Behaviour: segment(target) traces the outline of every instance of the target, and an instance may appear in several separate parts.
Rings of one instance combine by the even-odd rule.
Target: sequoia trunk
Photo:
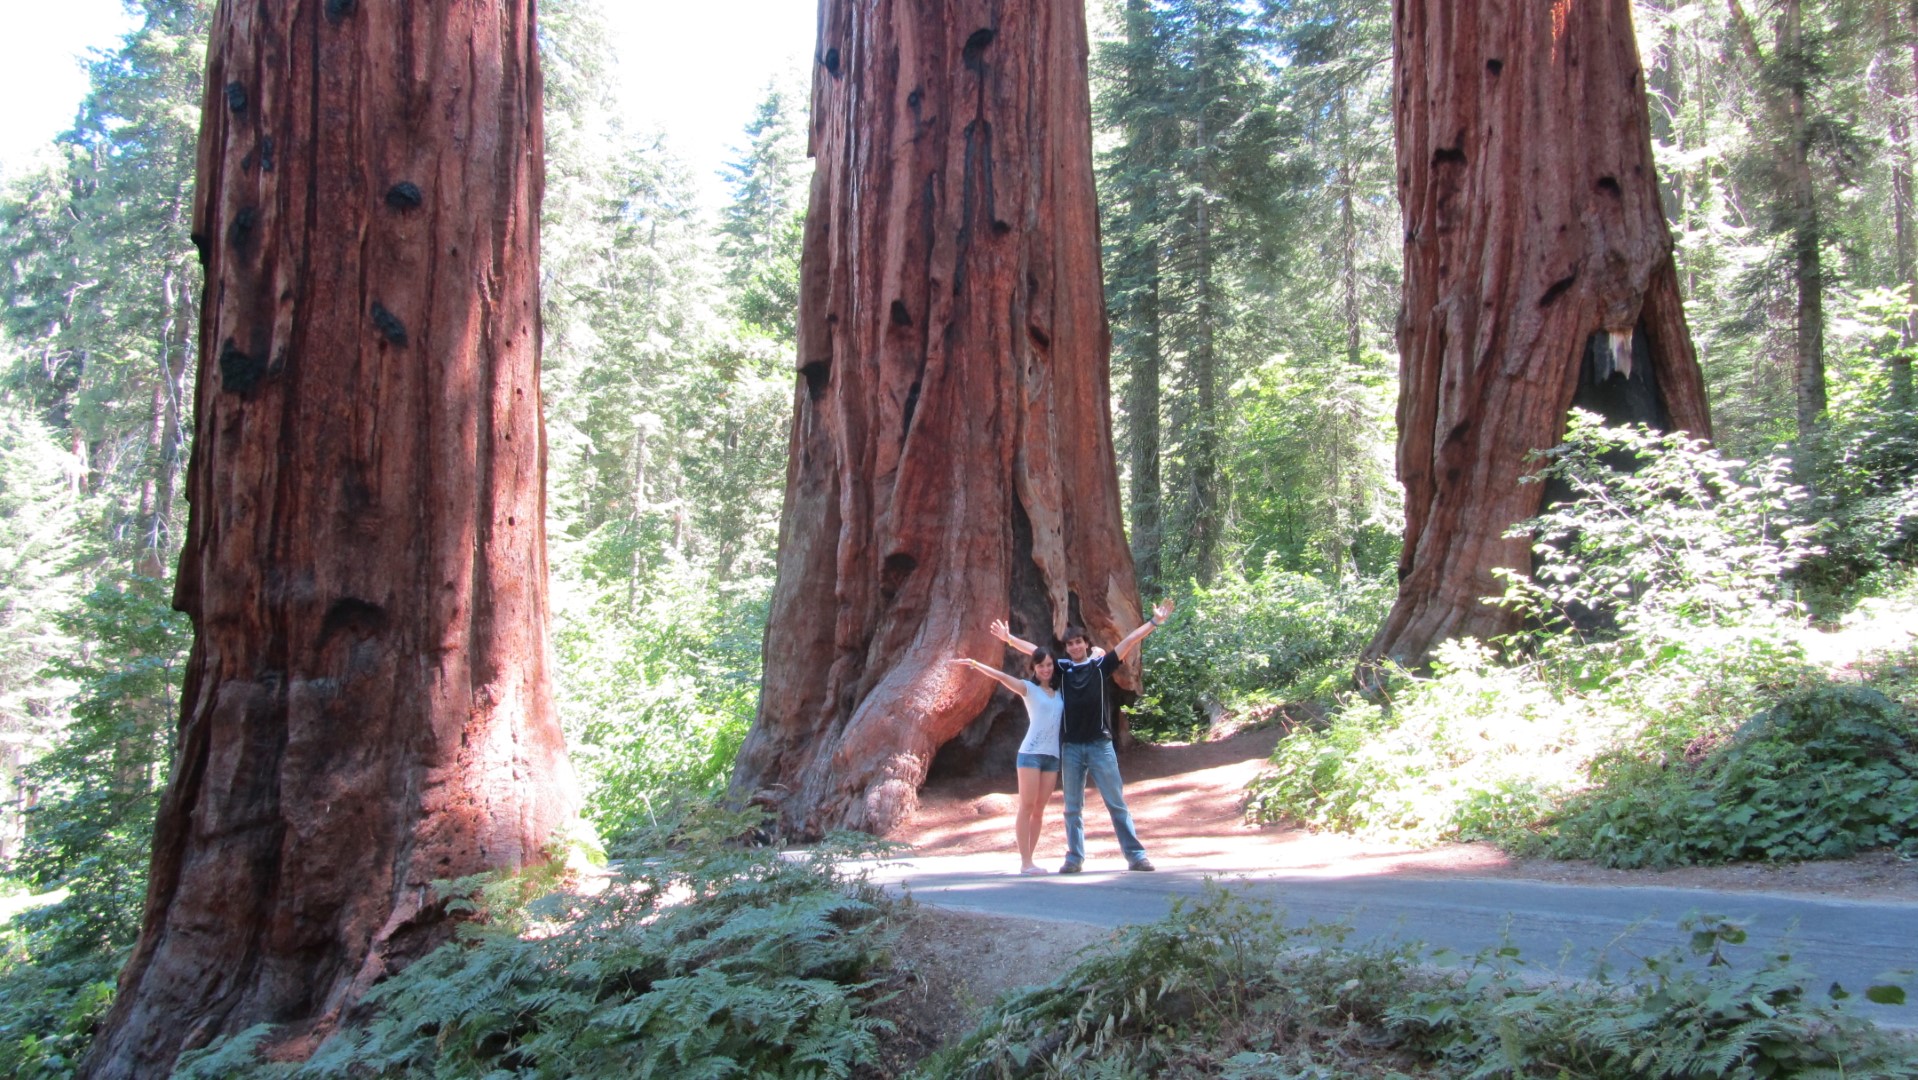
[[[157,823],[144,930],[123,974],[119,997],[82,1071],[100,1077],[164,1075],[179,1052],[260,1023],[279,1024],[282,1053],[309,1047],[380,975],[443,940],[446,921],[429,882],[537,861],[575,804],[546,674],[537,225],[541,179],[540,87],[531,2],[328,3],[220,3],[211,37],[193,227],[205,265],[193,450],[186,483],[191,509],[175,602],[195,620],[175,764]]]
[[[932,6],[905,0],[822,0],[810,143],[816,166],[803,248],[795,422],[760,705],[733,778],[734,797],[776,807],[786,831],[803,836],[842,826],[883,832],[909,815],[933,752],[988,708],[994,684],[949,664],[956,655],[1015,665],[986,630],[991,619],[1009,615],[1015,633],[1045,641],[1074,621],[1108,644],[1138,624],[1141,612],[1123,529],[1109,418],[1108,353],[1092,170],[1086,36],[1082,0],[963,0]]]
[[[1686,326],[1650,150],[1644,83],[1627,0],[1466,5],[1446,0],[1397,0],[1395,13],[1396,117],[1401,204],[1405,231],[1398,467],[1405,490],[1406,529],[1397,602],[1364,656],[1367,669],[1382,661],[1419,664],[1435,644],[1455,636],[1491,637],[1514,628],[1514,615],[1480,600],[1502,592],[1495,568],[1530,569],[1529,541],[1503,534],[1539,509],[1543,485],[1520,483],[1536,466],[1527,455],[1560,442],[1568,411],[1575,403],[1621,422],[1634,420],[1710,437],[1704,387]]]

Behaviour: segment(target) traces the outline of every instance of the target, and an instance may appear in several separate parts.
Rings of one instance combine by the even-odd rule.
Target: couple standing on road
[[[1137,836],[1125,799],[1111,732],[1111,679],[1129,651],[1169,617],[1174,605],[1169,601],[1156,606],[1150,619],[1129,633],[1109,653],[1092,646],[1083,628],[1069,626],[1062,637],[1064,657],[1011,634],[1005,620],[995,620],[989,629],[994,636],[1031,659],[1032,680],[1020,679],[968,657],[953,661],[992,677],[1025,701],[1029,728],[1017,756],[1019,800],[1015,828],[1023,875],[1047,873],[1032,860],[1054,781],[1063,782],[1067,852],[1060,873],[1079,873],[1085,859],[1082,809],[1088,775],[1098,789],[1130,871],[1155,870]]]

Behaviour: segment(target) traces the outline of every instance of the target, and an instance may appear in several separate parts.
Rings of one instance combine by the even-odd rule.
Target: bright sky
[[[721,189],[713,175],[744,141],[743,131],[770,77],[788,72],[807,77],[816,32],[817,0],[602,0],[616,39],[622,100],[628,110],[629,128],[660,127],[715,203]],[[0,0],[7,9],[8,39],[0,51],[0,155],[0,168],[23,162],[70,124],[87,84],[79,62],[89,48],[109,48],[134,25],[118,0]]]
[[[0,100],[8,103],[0,112],[0,169],[27,161],[38,148],[70,125],[88,84],[81,62],[88,48],[110,46],[134,25],[118,0],[61,0],[57,3],[38,3],[27,0],[5,0],[10,31],[5,45],[0,45]]]
[[[744,127],[751,119],[771,77],[791,74],[799,87],[810,87],[810,68],[817,30],[818,0],[601,0],[613,29],[629,130],[654,124],[663,129],[676,153],[691,165],[711,207],[724,201],[716,170],[745,144]]]

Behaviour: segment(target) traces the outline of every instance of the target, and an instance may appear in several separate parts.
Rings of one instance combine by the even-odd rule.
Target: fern
[[[926,1063],[921,1076],[987,1079],[1040,1076],[1149,1075],[1442,1077],[1466,1080],[1730,1080],[1734,1078],[1828,1076],[1918,1078],[1918,1049],[1808,994],[1804,974],[1779,957],[1748,971],[1728,962],[1746,938],[1743,929],[1720,918],[1698,916],[1685,924],[1688,947],[1648,957],[1625,979],[1602,970],[1585,982],[1566,984],[1504,945],[1464,960],[1420,965],[1418,946],[1345,948],[1336,927],[1283,928],[1276,915],[1216,892],[1151,926],[1128,929],[1110,951],[1089,956],[1049,985],[1008,997],[962,1042]]]
[[[886,1023],[868,1015],[876,991],[868,977],[887,938],[886,902],[835,869],[853,847],[829,847],[814,857],[796,860],[715,840],[745,832],[741,816],[717,814],[689,821],[682,848],[636,864],[596,898],[554,893],[537,900],[524,880],[471,879],[443,884],[477,918],[458,937],[376,988],[364,1001],[373,1016],[359,1028],[339,1033],[303,1066],[277,1066],[255,1060],[262,1032],[223,1041],[194,1058],[195,1075],[229,1077],[507,1078],[672,1076],[677,1080],[745,1076],[844,1077],[873,1054]]]

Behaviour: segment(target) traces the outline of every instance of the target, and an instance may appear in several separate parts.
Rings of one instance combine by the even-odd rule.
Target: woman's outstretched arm
[[[952,662],[958,665],[968,667],[994,679],[1016,694],[1023,696],[1027,693],[1025,683],[997,669],[970,658],[955,658]]]

